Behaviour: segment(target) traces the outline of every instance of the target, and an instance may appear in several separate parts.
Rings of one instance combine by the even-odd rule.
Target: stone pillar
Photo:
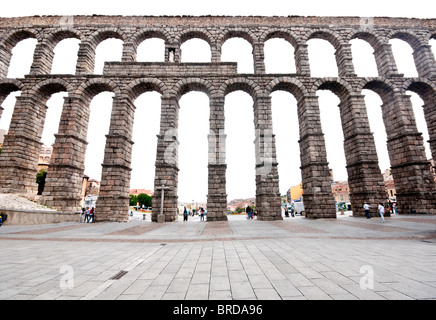
[[[379,76],[388,77],[394,75],[399,75],[398,71],[392,51],[390,43],[384,43],[374,48],[374,54],[377,67]]]
[[[85,100],[79,96],[76,97],[66,97],[62,111],[58,132],[55,136],[56,138],[54,145],[51,159],[47,174],[44,190],[40,202],[54,208],[64,211],[79,211],[82,198],[82,184],[87,143],[86,139],[87,135],[89,116],[89,105],[90,101]]]
[[[212,97],[210,101],[210,133],[208,137],[209,144],[208,157],[208,186],[207,209],[207,221],[227,221],[227,205],[226,182],[226,169],[227,167],[225,161],[226,136],[224,133],[224,124],[225,120],[224,111],[224,97]]]
[[[131,42],[124,42],[123,46],[122,57],[122,62],[132,62],[136,61],[136,59],[137,51],[136,53],[137,47]]]
[[[92,74],[94,73],[95,61],[95,48],[88,43],[82,42],[79,44],[78,57],[76,67],[76,73],[77,75],[86,74]]]
[[[162,190],[158,188],[162,185],[169,188],[165,190],[164,207],[163,212],[165,216],[165,221],[171,222],[176,220],[178,209],[178,194],[177,190],[178,184],[178,147],[179,143],[177,139],[178,118],[179,106],[177,99],[173,97],[162,96],[161,119],[160,132],[158,136],[157,151],[156,155],[155,170],[154,194],[152,202],[152,221],[157,222],[157,218],[161,211],[161,196]]]
[[[356,76],[352,59],[351,43],[341,43],[336,50],[335,54],[337,66],[338,68],[338,76],[341,77],[354,77]]]
[[[40,141],[47,107],[41,102],[41,98],[34,95],[29,95],[25,93],[21,96],[18,95],[8,134],[5,137],[2,152],[0,155],[0,192],[9,193],[18,193],[32,195],[37,195],[37,186],[36,181],[37,165],[42,144]]]
[[[132,148],[133,143],[131,139],[135,109],[134,103],[128,95],[114,96],[109,133],[106,137],[106,142],[104,158],[102,166],[102,175],[99,195],[96,206],[96,221],[128,221],[131,164]]]
[[[221,61],[221,47],[218,43],[214,43],[211,47],[211,63],[220,63]]]
[[[310,76],[310,66],[308,54],[308,45],[306,44],[298,44],[295,49],[294,54],[296,66],[296,73],[303,76]]]
[[[426,120],[429,137],[429,141],[432,157],[435,161],[436,159],[436,97],[433,97],[433,98],[429,100],[424,102],[425,104],[423,105],[425,120]]]
[[[8,73],[9,65],[11,57],[11,51],[6,49],[4,46],[5,45],[0,44],[0,78],[6,78]]]
[[[382,175],[379,167],[377,154],[373,135],[370,130],[366,107],[363,95],[352,95],[343,100],[339,105],[344,136],[344,148],[346,157],[348,178],[348,182],[350,190],[352,211],[354,216],[364,216],[363,204],[368,203],[371,207],[371,212],[373,216],[377,215],[377,203],[386,201],[387,196]]]
[[[400,93],[391,93],[389,100],[382,105],[383,113],[388,140],[387,142],[393,178],[395,183],[398,207],[400,214],[407,214],[414,211],[418,213],[423,212],[431,214],[436,214],[436,204],[432,192],[434,192],[434,181],[430,171],[430,164],[426,158],[422,135],[418,132],[415,124],[413,111],[409,96],[398,94]]]
[[[264,59],[265,61],[264,52],[264,44],[259,42],[253,44],[253,53],[254,73],[257,74],[265,74],[265,66]]]
[[[281,209],[281,200],[279,188],[278,165],[276,158],[275,139],[272,128],[271,98],[268,96],[266,97],[256,97],[254,104],[254,118],[256,134],[255,144],[256,164],[256,207],[257,215],[259,220],[282,220]]]
[[[33,58],[33,62],[30,70],[30,74],[33,75],[50,74],[51,72],[52,64],[54,55],[53,48],[44,43],[38,43],[35,49]]]
[[[332,193],[330,172],[327,160],[325,142],[322,131],[318,101],[317,96],[302,96],[298,98],[298,111],[300,134],[299,144],[300,146],[301,170],[303,183],[303,195],[305,210],[306,218],[336,218],[335,200]]]
[[[434,56],[430,45],[426,44],[418,47],[419,48],[414,48],[413,56],[418,74],[421,77],[425,77],[429,78],[436,77],[436,65]]]

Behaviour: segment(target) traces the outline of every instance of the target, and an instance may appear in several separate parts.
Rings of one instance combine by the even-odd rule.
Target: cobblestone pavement
[[[306,299],[363,299],[370,300],[389,299],[436,299],[436,216],[391,216],[383,224],[379,218],[365,219],[345,215],[333,220],[313,220],[297,217],[274,222],[246,220],[244,216],[230,216],[227,222],[200,222],[197,216],[186,222],[180,221],[162,224],[151,223],[148,215],[145,220],[135,219],[125,223],[67,223],[24,226],[3,225],[0,229],[1,256],[0,265],[0,299],[42,299],[46,300],[65,299],[93,299],[200,300],[255,299],[259,300]]]

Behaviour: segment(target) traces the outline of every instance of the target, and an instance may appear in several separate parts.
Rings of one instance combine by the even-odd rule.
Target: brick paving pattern
[[[394,215],[382,223],[379,218],[368,219],[345,216],[334,220],[328,219],[312,220],[298,217],[275,221],[246,220],[242,217],[231,217],[225,222],[200,222],[198,216],[187,222],[179,221],[161,224],[138,220],[122,223],[65,223],[54,225],[12,226],[4,225],[0,228],[2,251],[0,282],[0,300],[33,299],[85,299],[206,300],[255,299],[259,300],[330,299],[339,300],[360,299],[369,300],[390,299],[436,299],[436,235],[436,216],[402,216]],[[361,287],[361,282],[368,267],[373,271],[373,287],[365,289]],[[71,270],[71,287],[61,286],[66,276],[65,270]]]

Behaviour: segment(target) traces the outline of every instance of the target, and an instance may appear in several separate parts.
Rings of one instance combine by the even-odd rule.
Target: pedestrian
[[[382,219],[382,222],[384,222],[384,215],[385,211],[384,207],[382,203],[379,203],[378,207],[378,211]]]
[[[365,203],[363,207],[365,211],[365,215],[367,219],[370,219],[371,217],[370,212],[370,208],[371,206],[366,203]]]
[[[250,206],[247,206],[246,210],[247,218],[248,219],[250,219],[252,210]]]
[[[200,220],[203,221],[204,221],[204,211],[203,207],[200,207]]]
[[[93,208],[92,208],[89,213],[88,221],[86,222],[89,222],[93,223],[94,221],[94,213],[95,209]]]
[[[291,216],[294,217],[295,217],[294,208],[295,207],[291,207]]]
[[[89,219],[90,209],[87,207],[85,211],[85,214],[84,221],[82,222],[86,223],[84,222],[88,222]]]
[[[2,215],[0,215],[0,228],[2,225]]]
[[[188,221],[188,213],[186,207],[185,205],[183,214],[184,218],[184,221]]]

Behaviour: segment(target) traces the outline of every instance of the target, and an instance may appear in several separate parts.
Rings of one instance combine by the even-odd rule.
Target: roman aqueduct
[[[298,101],[299,141],[306,216],[310,218],[336,217],[316,90],[330,90],[339,97],[348,177],[353,212],[361,212],[364,201],[374,204],[387,198],[378,162],[373,135],[370,129],[362,89],[374,90],[383,100],[382,109],[392,173],[397,191],[397,199],[400,213],[421,212],[436,214],[435,184],[425,155],[422,136],[417,129],[407,90],[415,92],[423,99],[432,155],[436,156],[436,62],[428,41],[436,36],[436,19],[333,17],[166,17],[82,16],[66,17],[56,16],[0,18],[0,103],[13,91],[21,91],[14,108],[11,124],[0,157],[0,193],[36,194],[35,174],[41,145],[40,141],[46,113],[46,101],[54,92],[67,91],[44,192],[40,201],[63,212],[79,210],[90,103],[93,97],[103,91],[114,92],[111,122],[106,142],[100,193],[96,208],[98,221],[122,221],[127,220],[132,148],[132,128],[135,112],[134,100],[143,92],[156,91],[161,94],[161,119],[155,167],[155,196],[153,200],[153,221],[161,219],[161,185],[165,186],[163,213],[166,221],[174,221],[177,210],[178,168],[177,155],[178,102],[182,95],[192,90],[206,93],[210,103],[210,131],[216,133],[224,130],[224,100],[226,95],[240,89],[252,96],[255,128],[259,133],[256,138],[256,202],[259,219],[270,220],[281,219],[275,140],[272,134],[271,93],[278,90],[289,91]],[[208,221],[227,220],[225,136],[217,139],[212,133],[209,137],[208,192]],[[264,43],[270,38],[283,38],[294,46],[296,74],[269,74],[265,72]],[[329,78],[311,77],[307,46],[307,41],[315,38],[327,40],[334,46],[339,77]],[[226,40],[235,37],[243,38],[253,46],[254,74],[238,74],[236,63],[221,62],[221,47]],[[12,47],[25,38],[36,38],[37,42],[30,73],[23,78],[7,79]],[[62,39],[75,38],[80,41],[75,75],[50,74],[55,47]],[[355,76],[349,40],[358,38],[367,41],[373,48],[379,76],[368,78]],[[408,78],[399,73],[388,41],[394,38],[402,39],[412,46],[418,77]],[[102,76],[93,74],[96,46],[109,37],[123,40],[122,62],[106,62]],[[181,63],[181,43],[194,38],[204,39],[211,47],[211,63]],[[137,46],[148,38],[159,38],[165,40],[165,61],[156,63],[136,62]]]

